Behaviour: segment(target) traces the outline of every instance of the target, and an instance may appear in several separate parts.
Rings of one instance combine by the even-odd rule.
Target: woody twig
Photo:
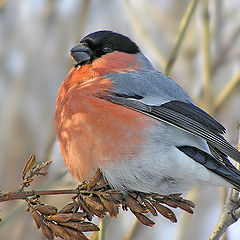
[[[118,216],[120,205],[124,211],[130,210],[142,224],[152,227],[155,223],[145,215],[150,212],[154,216],[161,215],[173,222],[178,222],[174,212],[168,207],[175,208],[179,208],[189,213],[193,213],[192,209],[194,205],[191,201],[183,199],[180,194],[175,194],[167,196],[153,193],[146,193],[131,191],[123,193],[111,188],[99,168],[96,173],[92,178],[81,183],[76,189],[56,190],[34,190],[30,191],[25,190],[32,183],[35,176],[39,176],[46,175],[45,167],[48,167],[51,161],[44,162],[40,164],[36,164],[36,155],[31,155],[24,168],[22,174],[23,181],[20,186],[19,191],[15,192],[9,192],[0,194],[0,202],[14,200],[24,200],[27,204],[27,209],[31,214],[36,224],[37,228],[41,229],[44,236],[48,239],[54,239],[55,236],[65,239],[87,239],[83,232],[94,231],[99,231],[99,228],[91,222],[94,216],[102,218],[106,215],[113,217]],[[73,194],[72,201],[65,206],[59,211],[55,206],[51,206],[41,202],[40,196],[45,195],[62,195],[65,194]]]

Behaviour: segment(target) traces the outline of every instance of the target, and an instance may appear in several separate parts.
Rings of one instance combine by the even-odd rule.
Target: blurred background
[[[68,52],[74,44],[89,32],[105,29],[116,31],[127,35],[134,40],[159,71],[165,72],[185,89],[199,106],[211,114],[227,128],[226,139],[236,147],[239,138],[237,125],[240,120],[240,17],[240,0],[211,0],[207,1],[173,0],[78,0],[0,0],[0,6],[0,190],[3,192],[16,190],[21,182],[21,173],[26,161],[31,153],[36,153],[39,162],[50,158],[54,160],[47,177],[39,177],[29,189],[54,189],[73,188],[77,186],[66,173],[55,139],[53,120],[56,94],[60,85],[73,64]],[[194,190],[187,196],[197,204],[193,216],[177,210],[178,223],[174,224],[160,216],[152,218],[156,223],[152,229],[137,223],[133,240],[154,239],[199,240],[206,239],[216,224],[222,207],[224,192],[220,189],[208,187]],[[0,224],[0,239],[19,240],[44,239],[33,223],[32,217],[24,212],[25,204],[20,200],[0,204],[0,217],[4,220]],[[134,217],[129,212],[124,212],[116,219],[107,219],[106,239],[123,240],[134,222]],[[40,198],[45,202],[60,208],[72,200],[70,196]],[[240,235],[240,224],[236,223],[228,229],[227,240],[238,240]]]

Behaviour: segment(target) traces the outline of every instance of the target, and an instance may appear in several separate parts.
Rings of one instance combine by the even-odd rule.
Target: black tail
[[[211,171],[220,176],[230,183],[239,191],[240,189],[240,171],[233,166],[234,165],[229,166],[215,159],[214,157],[207,153],[195,147],[189,146],[178,146],[177,148],[191,158]]]

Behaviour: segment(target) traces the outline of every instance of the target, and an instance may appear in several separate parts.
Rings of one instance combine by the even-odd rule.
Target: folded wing
[[[209,154],[197,148],[190,146],[177,146],[178,149],[183,152],[197,162],[201,164],[211,171],[221,176],[234,185],[238,190],[240,187],[240,172],[230,162],[227,157],[228,156],[240,163],[240,152],[227,142],[222,135],[225,131],[224,127],[205,112],[193,104],[188,102],[174,100],[162,104],[158,106],[156,105],[149,105],[144,102],[144,98],[142,98],[138,95],[137,97],[117,94],[112,94],[104,98],[113,103],[121,105],[142,113],[160,121],[167,123],[204,139],[208,144],[212,155]]]

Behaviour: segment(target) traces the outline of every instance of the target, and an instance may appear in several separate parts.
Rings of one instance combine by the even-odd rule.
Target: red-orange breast
[[[73,177],[80,181],[91,176],[99,167],[104,167],[105,161],[120,161],[122,155],[137,155],[137,150],[142,143],[144,138],[143,130],[155,120],[153,120],[140,113],[122,106],[114,104],[104,99],[98,97],[110,92],[113,87],[111,80],[103,76],[108,73],[125,72],[129,72],[137,70],[141,65],[136,56],[124,53],[116,52],[114,54],[105,56],[95,61],[91,64],[87,64],[79,68],[72,68],[60,88],[57,99],[55,119],[57,131],[57,135],[62,153],[65,163]]]

